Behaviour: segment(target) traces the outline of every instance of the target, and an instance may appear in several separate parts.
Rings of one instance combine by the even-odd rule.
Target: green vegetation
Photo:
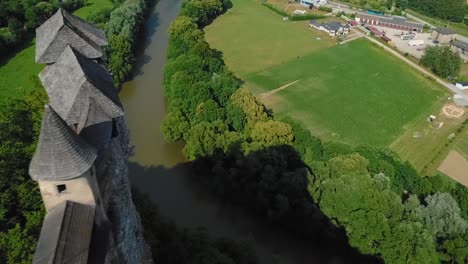
[[[429,16],[438,18],[449,21],[458,22],[462,23],[466,13],[467,9],[466,2],[463,0],[408,0],[408,7],[421,12]]]
[[[74,14],[82,18],[84,18],[88,19],[89,15],[106,9],[113,8],[114,5],[112,1],[108,0],[87,0],[85,5],[81,8],[74,12]]]
[[[451,21],[444,20],[437,18],[424,15],[413,10],[407,9],[406,12],[427,22],[435,26],[443,27],[447,27],[455,31],[459,34],[461,35],[468,36],[468,26],[464,23],[459,23]]]
[[[65,10],[72,11],[84,6],[84,0],[52,1],[48,0],[42,1],[27,1],[5,0],[0,2],[0,59],[11,55],[12,51],[22,44],[26,39],[30,39],[29,34],[38,26],[50,16],[59,8],[64,8]]]
[[[331,46],[334,42],[330,41],[326,34],[317,33],[311,30],[307,22],[290,22],[284,21],[276,14],[265,8],[255,1],[247,0],[236,1],[234,6],[219,20],[205,28],[207,41],[216,49],[222,50],[227,66],[238,74],[243,77],[254,72],[260,71],[280,63],[289,61],[296,58],[315,51],[319,51]],[[239,37],[233,38],[231,32],[237,32],[241,33]],[[321,37],[322,41],[317,41],[315,37]]]
[[[35,85],[20,99],[13,99],[0,102],[0,194],[0,263],[14,264],[19,263],[31,263],[41,226],[44,213],[42,202],[36,182],[32,181],[28,174],[29,163],[35,149],[41,121],[43,107],[46,101],[46,95],[37,77],[32,81]]]
[[[466,232],[467,227],[468,193],[464,187],[440,177],[422,178],[410,163],[403,161],[393,152],[386,149],[322,142],[296,121],[290,118],[275,120],[247,89],[239,89],[240,81],[232,75],[224,64],[220,53],[212,49],[205,41],[203,29],[209,21],[221,14],[214,0],[188,0],[194,3],[206,1],[205,14],[193,13],[184,10],[169,30],[170,37],[167,63],[164,74],[164,93],[168,99],[169,113],[161,127],[167,140],[174,141],[183,139],[185,143],[184,152],[199,173],[201,181],[205,181],[220,195],[250,208],[267,221],[309,238],[334,245],[336,250],[342,250],[346,242],[364,254],[372,255],[388,263],[435,263],[454,260],[463,261],[468,257]],[[234,0],[232,12],[228,11],[224,16],[228,19],[235,14],[250,11],[248,0]],[[237,34],[225,41],[242,38],[244,31]],[[355,263],[366,263],[360,257],[354,255]],[[243,62],[248,63],[258,57],[251,56]],[[274,75],[270,85],[278,85]],[[448,214],[443,213],[444,208],[449,210]],[[340,109],[349,110],[341,104]],[[346,236],[341,235],[344,229]]]
[[[420,64],[432,70],[436,74],[444,78],[453,79],[458,76],[461,66],[462,61],[458,53],[451,50],[451,48],[447,46],[433,46],[435,47],[430,47],[425,50],[424,54],[420,60]]]
[[[328,140],[342,141],[353,144],[363,144],[377,146],[387,146],[398,138],[402,134],[404,126],[429,109],[437,98],[445,96],[438,86],[420,76],[408,66],[365,40],[358,40],[345,45],[339,46],[299,58],[288,63],[282,64],[252,75],[247,78],[247,85],[258,93],[272,90],[297,80],[299,81],[273,95],[263,100],[275,110],[275,114],[279,116],[291,116],[301,121],[316,135]]]
[[[8,98],[17,98],[22,95],[22,89],[31,89],[33,84],[31,80],[32,77],[37,75],[44,66],[36,64],[34,60],[35,55],[35,42],[32,40],[29,46],[16,54],[16,56],[7,61],[5,64],[0,67],[0,101],[6,100]]]

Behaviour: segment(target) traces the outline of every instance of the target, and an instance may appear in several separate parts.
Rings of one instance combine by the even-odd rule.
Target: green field
[[[265,7],[255,0],[233,0],[233,7],[218,19],[211,25],[205,28],[206,38],[212,47],[221,50],[224,55],[224,59],[229,68],[241,76],[262,70],[268,67],[283,63],[307,54],[325,49],[333,45],[336,41],[332,41],[324,34],[315,32],[308,26],[306,21],[293,22],[287,21],[283,21],[282,17]],[[316,40],[316,37],[321,37],[320,41]]]
[[[8,60],[0,63],[0,100],[4,100],[12,97],[16,97],[22,94],[22,92],[32,87],[32,83],[31,78],[37,75],[44,66],[35,63],[35,44],[34,40],[28,44],[26,48],[18,52],[15,56]],[[112,7],[112,3],[108,0],[90,0],[86,6],[80,9],[74,13],[83,18],[85,18],[91,12],[95,12],[107,7]]]
[[[444,93],[430,81],[423,78],[409,67],[366,40],[358,40],[342,46],[338,46],[294,60],[288,63],[279,65],[249,76],[246,83],[257,93],[268,91],[297,80],[298,82],[277,93],[271,98],[266,98],[265,102],[273,107],[277,116],[289,115],[302,121],[314,134],[326,139],[346,142],[352,144],[362,144],[378,146],[388,146],[404,132],[404,126],[420,116],[428,113],[435,101],[444,97]]]

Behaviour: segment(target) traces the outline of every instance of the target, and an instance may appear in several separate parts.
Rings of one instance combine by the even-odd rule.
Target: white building
[[[318,21],[314,20],[310,20],[309,23],[310,26],[319,30],[326,32],[331,36],[342,35],[347,35],[349,32],[349,25],[346,24],[344,25],[339,22],[319,23]]]
[[[301,5],[306,6],[308,7],[312,5],[313,6],[318,6],[328,4],[328,0],[300,0],[298,1]]]

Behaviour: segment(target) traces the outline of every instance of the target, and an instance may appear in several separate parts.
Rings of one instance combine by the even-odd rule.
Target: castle
[[[33,263],[151,263],[151,257],[143,238],[140,219],[132,202],[129,182],[127,177],[128,133],[123,117],[124,111],[111,77],[105,66],[105,48],[108,43],[104,32],[83,20],[60,9],[36,30],[36,63],[46,64],[39,77],[49,97],[49,103],[45,107],[37,148],[30,164],[29,173],[32,179],[37,181],[47,214],[44,219]]]

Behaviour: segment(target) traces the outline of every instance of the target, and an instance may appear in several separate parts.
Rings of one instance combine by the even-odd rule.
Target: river
[[[157,205],[161,214],[175,222],[179,227],[192,228],[201,226],[206,228],[214,237],[226,237],[231,239],[248,241],[256,251],[262,264],[319,263],[343,263],[343,257],[335,256],[334,249],[325,249],[319,245],[307,243],[280,231],[269,228],[254,216],[242,209],[219,201],[204,188],[191,181],[193,179],[190,167],[181,152],[183,146],[179,144],[170,144],[166,143],[160,130],[160,125],[166,114],[166,107],[162,89],[162,71],[165,62],[168,38],[167,31],[171,23],[176,17],[180,9],[182,0],[160,0],[157,4],[145,23],[143,40],[141,51],[137,58],[136,69],[133,79],[125,84],[122,89],[120,95],[126,111],[126,120],[129,127],[133,152],[130,163],[130,179],[134,187],[147,194]]]

